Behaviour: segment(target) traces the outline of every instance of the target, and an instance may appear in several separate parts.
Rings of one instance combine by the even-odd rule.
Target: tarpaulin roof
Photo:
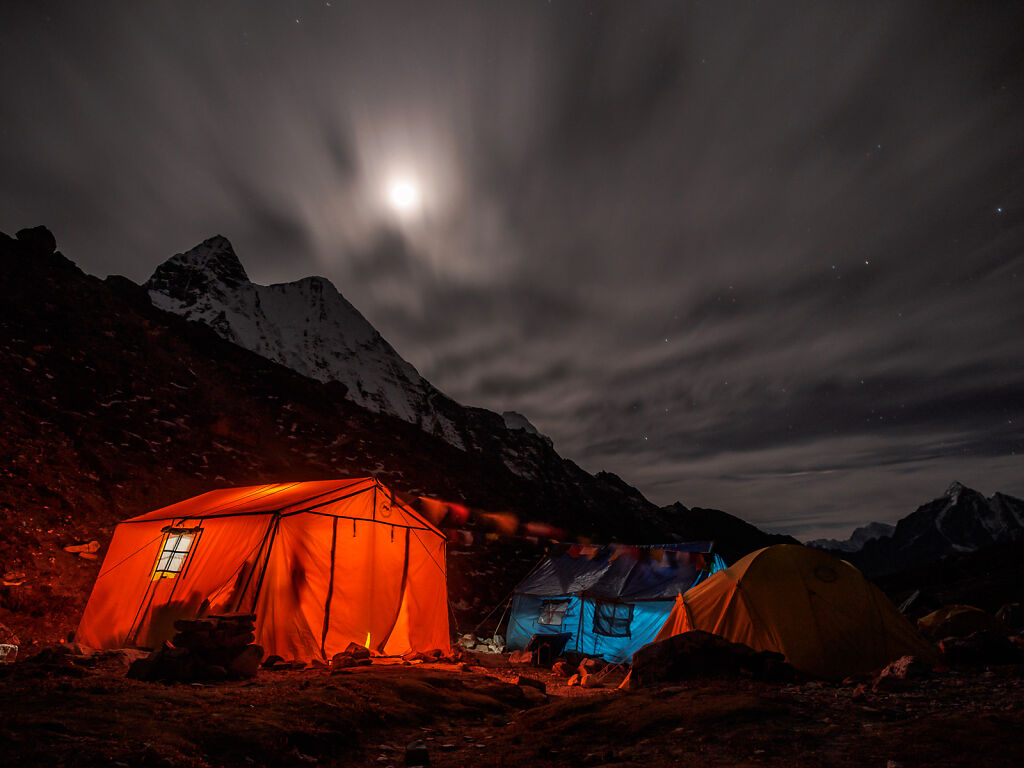
[[[515,594],[549,597],[583,594],[623,601],[656,600],[670,600],[693,585],[707,565],[713,567],[712,542],[688,542],[684,543],[640,547],[619,545],[594,548],[594,555],[568,553],[547,558],[517,586]]]

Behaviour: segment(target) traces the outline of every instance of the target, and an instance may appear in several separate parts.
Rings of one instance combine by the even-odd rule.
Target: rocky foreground
[[[553,671],[510,662],[508,655],[465,654],[460,662],[384,662],[335,668],[261,670],[255,678],[214,684],[162,684],[126,678],[131,652],[110,652],[89,656],[49,652],[0,668],[0,742],[8,765],[139,766],[463,766],[850,766],[1007,766],[1024,764],[1024,664],[920,671],[886,682],[853,679],[840,684],[800,681],[768,683],[744,678],[673,681],[638,690],[620,690],[621,670],[597,671],[595,685],[571,685],[563,670]]]

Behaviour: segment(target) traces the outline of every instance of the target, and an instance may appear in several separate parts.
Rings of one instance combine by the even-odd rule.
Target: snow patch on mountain
[[[502,418],[506,427],[510,430],[521,430],[538,437],[545,441],[550,445],[554,444],[548,436],[544,435],[528,420],[526,416],[514,411],[503,411]]]
[[[828,539],[819,539],[807,542],[808,546],[824,549],[830,549],[851,552],[859,551],[868,541],[885,537],[890,537],[895,530],[895,526],[879,522],[873,522],[855,529],[849,539],[844,540]]]
[[[434,405],[440,401],[456,406],[407,363],[328,279],[313,276],[293,282],[263,286],[251,282],[227,239],[216,235],[187,252],[177,254],[158,267],[145,286],[155,306],[209,326],[223,338],[316,380],[341,382],[347,389],[347,397],[368,410],[397,416],[465,450],[465,442],[452,418]]]

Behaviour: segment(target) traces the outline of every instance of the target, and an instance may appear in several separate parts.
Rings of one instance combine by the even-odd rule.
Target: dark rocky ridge
[[[673,529],[683,541],[714,541],[716,550],[730,565],[746,554],[757,549],[777,544],[800,544],[797,540],[787,535],[766,533],[739,518],[719,510],[698,507],[688,508],[677,502],[662,508],[663,514],[672,521]]]

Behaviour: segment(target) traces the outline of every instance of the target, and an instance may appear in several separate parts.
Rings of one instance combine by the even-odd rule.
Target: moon
[[[420,198],[418,188],[414,182],[408,179],[395,179],[388,185],[388,200],[392,208],[399,214],[408,214],[418,209]]]

